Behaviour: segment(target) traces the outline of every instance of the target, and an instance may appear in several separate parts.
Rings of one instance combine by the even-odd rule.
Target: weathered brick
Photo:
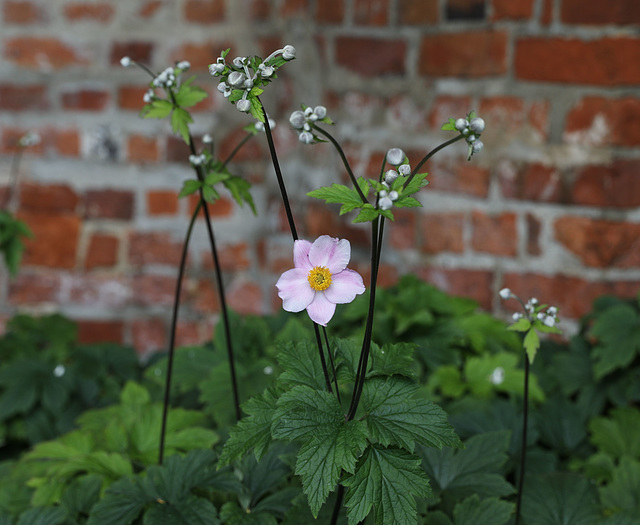
[[[421,249],[424,253],[433,254],[444,252],[461,253],[464,251],[463,231],[464,227],[465,217],[463,213],[429,213],[424,214],[420,217],[422,242]]]
[[[130,279],[120,276],[98,274],[96,273],[74,273],[65,280],[65,288],[69,294],[69,300],[75,307],[86,307],[99,310],[108,309],[116,311],[120,310],[130,305],[131,301],[131,292]]]
[[[136,134],[130,136],[127,142],[128,158],[130,162],[137,163],[154,163],[159,161],[159,155],[158,142],[156,137],[149,137]]]
[[[192,297],[190,301],[193,310],[198,313],[203,314],[208,314],[220,312],[219,294],[213,282],[213,278],[209,279],[203,279],[198,282],[196,287],[189,288],[189,295]]]
[[[100,111],[105,109],[109,103],[110,99],[109,91],[97,89],[81,89],[63,92],[62,95],[62,105],[65,110],[86,111]]]
[[[80,138],[77,129],[55,129],[49,131],[49,136],[53,146],[58,155],[74,157],[78,157],[80,152]]]
[[[228,306],[234,311],[244,315],[259,315],[264,314],[264,309],[262,305],[263,301],[263,295],[260,287],[256,283],[244,280],[240,280],[232,282],[228,289],[227,300]]]
[[[505,74],[507,70],[507,35],[506,31],[491,30],[462,33],[437,34],[424,36],[421,41],[418,67],[420,75],[439,76],[476,77]]]
[[[614,24],[619,25],[640,24],[640,3],[634,0],[611,0],[607,2],[582,2],[579,0],[563,0],[561,5],[560,16],[563,23],[570,24],[582,24],[597,25]]]
[[[472,247],[475,251],[511,257],[517,255],[518,237],[516,222],[516,214],[508,212],[495,215],[489,215],[475,209],[472,213],[472,226],[473,230],[472,239]]]
[[[249,247],[245,242],[226,244],[222,246],[217,246],[217,251],[220,264],[222,271],[228,271],[230,272],[249,269],[250,265],[249,254],[248,255]],[[202,256],[202,266],[206,269],[213,269],[213,259],[210,251],[205,251]]]
[[[540,235],[542,226],[540,220],[532,213],[527,213],[525,217],[526,223],[526,230],[527,234],[526,239],[526,248],[527,254],[534,256],[542,255],[542,249],[540,243]]]
[[[106,2],[100,3],[75,2],[64,5],[64,14],[67,19],[72,22],[83,21],[90,21],[102,23],[107,23],[112,19],[115,12],[114,6]]]
[[[431,128],[440,129],[443,124],[447,122],[450,117],[456,118],[466,116],[471,110],[471,97],[467,96],[440,95],[433,101],[429,115],[429,124]]]
[[[593,96],[582,99],[567,115],[564,138],[567,142],[584,146],[604,145],[625,146],[640,146],[640,98],[632,97],[625,97],[615,99]]]
[[[197,70],[204,70],[208,69],[208,65],[216,61],[222,51],[232,46],[227,44],[209,40],[204,42],[184,42],[175,49],[170,55],[172,61],[188,60],[191,64],[191,68]]]
[[[85,195],[85,217],[91,219],[115,219],[128,220],[133,217],[134,209],[134,196],[133,192],[125,190],[116,190],[106,189],[104,190],[88,190]]]
[[[246,136],[246,132],[241,128],[236,128],[225,135],[222,139],[219,144],[216,144],[216,148],[219,158],[226,160],[236,147]],[[260,147],[259,140],[251,139],[232,157],[234,162],[241,162],[258,160],[263,157]]]
[[[167,233],[161,232],[132,232],[129,238],[129,262],[134,266],[140,266],[154,264],[158,264],[169,265],[177,267],[179,265],[182,249],[182,242],[173,240]]]
[[[120,61],[123,57],[127,56],[133,60],[142,63],[140,64],[150,65],[154,47],[152,42],[146,41],[121,41],[111,43],[110,60],[110,64],[116,66],[121,66]]]
[[[3,127],[1,135],[0,149],[0,153],[11,155],[20,149],[19,143],[21,138],[24,136],[27,130],[23,128]],[[45,150],[46,142],[41,140],[38,144],[34,144],[23,150],[23,154],[40,156],[44,154]],[[39,133],[41,139],[43,134]]]
[[[504,163],[498,167],[498,173],[501,192],[505,198],[543,202],[559,202],[563,201],[561,174],[556,167],[537,163],[529,163],[518,166]]]
[[[10,24],[32,24],[44,21],[47,17],[44,7],[33,2],[25,1],[5,0],[2,7],[3,13],[3,22]]]
[[[138,15],[142,18],[147,19],[153,17],[166,3],[162,0],[147,0],[142,3],[139,10]]]
[[[71,269],[76,266],[76,259],[77,245],[81,223],[80,219],[76,216],[33,212],[20,212],[17,217],[24,221],[34,234],[34,238],[25,241],[25,250],[23,260],[23,264],[49,267]]]
[[[398,18],[400,23],[404,25],[426,25],[438,23],[439,13],[439,4],[438,0],[399,0],[398,5]]]
[[[445,8],[446,20],[483,20],[485,16],[485,8],[486,10],[485,0],[447,0]]]
[[[252,20],[257,21],[266,21],[270,17],[271,13],[272,3],[268,0],[252,0],[248,8],[249,15]]]
[[[67,184],[48,184],[48,185],[29,183],[24,183],[20,185],[20,207],[21,211],[33,213],[44,213],[48,214],[65,213],[74,214],[79,202],[79,197]]]
[[[496,96],[482,98],[477,112],[486,122],[490,123],[484,137],[499,137],[507,140],[518,135],[528,136],[532,130],[536,139],[546,138],[548,134],[548,116],[550,105],[548,101],[544,100],[535,101],[527,100],[512,96]]]
[[[146,199],[147,207],[147,213],[152,216],[163,215],[176,215],[178,211],[178,200],[176,191],[166,190],[152,190],[147,193]]]
[[[49,100],[49,93],[47,87],[44,85],[3,84],[0,84],[0,110],[7,111],[39,111],[48,109],[50,105]]]
[[[122,344],[124,340],[124,322],[120,320],[91,320],[81,319],[75,321],[78,329],[78,342],[81,344],[92,344],[110,342]]]
[[[428,191],[438,191],[463,194],[481,198],[485,198],[488,194],[489,189],[490,175],[489,170],[468,162],[464,159],[449,159],[438,161],[430,160],[420,171],[426,171],[430,174],[427,179],[429,182]]]
[[[356,25],[371,26],[384,26],[388,24],[389,0],[356,0],[354,6],[354,22]]]
[[[640,38],[621,36],[619,37],[608,37],[587,41],[574,38],[562,38],[524,37],[516,41],[514,65],[516,79],[546,82],[559,82],[606,86],[640,84],[640,69],[627,67],[640,61]]]
[[[221,198],[217,200],[212,204],[208,204],[209,214],[211,218],[220,217],[227,217],[233,214],[234,205],[232,200],[222,195]],[[192,214],[195,210],[199,201],[199,194],[194,194],[189,196],[189,213]],[[205,218],[202,209],[198,217],[200,219]]]
[[[73,65],[85,65],[89,60],[84,56],[75,48],[55,38],[19,36],[5,40],[4,51],[5,58],[14,63],[22,67],[43,70],[57,69],[67,67]]]
[[[125,110],[140,111],[144,104],[143,97],[148,88],[147,86],[120,86],[118,89],[118,105],[120,108]]]
[[[172,306],[174,301],[176,288],[176,276],[144,274],[142,275],[136,275],[132,280],[132,293],[133,303],[136,305],[149,307],[154,306]]]
[[[316,2],[316,6],[314,19],[319,23],[334,24],[340,24],[344,19],[345,9],[344,0],[325,0],[321,2]]]
[[[279,12],[280,17],[286,17],[300,15],[304,14],[308,12],[310,0],[283,0],[280,7]]]
[[[192,321],[178,321],[176,328],[176,339],[175,344],[176,348],[187,346],[201,345],[211,337],[204,334],[204,328],[200,323]]]
[[[608,165],[590,165],[580,169],[576,175],[572,188],[571,202],[583,205],[620,208],[632,208],[640,206],[640,160],[618,160]]]
[[[434,267],[430,265],[416,268],[415,272],[420,278],[446,292],[453,295],[468,297],[477,301],[481,307],[487,310],[491,308],[493,298],[491,293],[493,276],[491,272],[483,270],[466,269],[462,268],[458,269],[453,269]]]
[[[223,21],[225,17],[225,4],[224,0],[187,0],[184,6],[184,17],[188,22],[202,24],[214,23]]]
[[[388,75],[404,75],[407,46],[405,40],[393,39],[381,39],[369,37],[359,37],[345,36],[336,38],[336,61],[339,65],[366,77],[372,77]]]
[[[44,303],[59,303],[60,299],[61,279],[57,273],[49,271],[45,273],[40,273],[30,272],[23,268],[16,277],[9,281],[8,298],[9,303],[15,306],[32,306]]]
[[[581,262],[587,266],[601,268],[613,267],[624,268],[640,267],[640,224],[583,217],[564,216],[554,222],[555,239],[578,257]]]
[[[553,0],[543,0],[542,10],[541,17],[541,23],[543,26],[547,26],[551,24],[553,17]]]
[[[158,318],[150,318],[148,319],[136,319],[131,321],[131,328],[132,343],[137,352],[141,356],[145,356],[157,351],[166,351],[168,342],[167,332],[167,328],[164,321]]]
[[[533,13],[533,0],[492,0],[493,11],[492,20],[527,20],[531,18]]]
[[[401,250],[408,249],[412,249],[416,247],[417,230],[416,226],[417,220],[417,215],[414,210],[402,209],[395,208],[393,211],[395,221],[389,225],[389,241],[391,246],[395,249]]]
[[[94,233],[91,237],[87,251],[85,261],[85,269],[90,270],[97,268],[109,268],[114,267],[118,261],[119,243],[120,244],[118,237],[109,234],[101,233]]]

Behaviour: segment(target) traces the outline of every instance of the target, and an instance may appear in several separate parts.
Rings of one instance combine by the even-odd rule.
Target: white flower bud
[[[476,141],[477,137],[473,133],[469,133],[471,134],[467,135],[466,139],[468,143],[472,143]]]
[[[554,316],[557,314],[557,308],[554,306],[550,306],[547,310],[547,314]]]
[[[388,150],[387,155],[387,161],[389,164],[398,166],[404,161],[405,155],[403,151],[399,148],[393,148]]]
[[[384,198],[388,196],[388,191],[384,190],[381,190],[379,193],[379,197],[382,198]]]
[[[389,197],[392,201],[396,201],[398,198],[398,192],[394,190],[389,192]]]
[[[473,144],[472,148],[474,153],[478,153],[483,149],[484,145],[482,141],[480,140],[476,140]]]
[[[271,66],[264,66],[264,64],[260,64],[259,68],[260,72],[260,76],[263,78],[268,78],[272,76],[274,72],[274,68]]]
[[[461,132],[466,129],[468,125],[468,121],[466,119],[460,118],[456,120],[455,125],[456,130],[460,131]]]
[[[285,60],[290,60],[296,57],[296,49],[291,45],[285,45],[283,49],[283,53],[282,55]]]
[[[305,144],[310,144],[313,142],[314,138],[313,134],[307,131],[304,131],[299,134],[299,141]]]
[[[212,136],[208,133],[206,133],[202,138],[203,143],[207,144],[211,144],[213,141]]]
[[[236,102],[236,108],[240,111],[245,113],[249,111],[251,107],[251,104],[249,100],[245,99],[241,99]]]
[[[499,293],[500,297],[505,300],[510,298],[514,296],[509,288],[504,288],[499,291]]]
[[[228,82],[231,86],[239,88],[243,86],[246,77],[243,73],[234,71],[229,74],[228,78]]]
[[[521,319],[523,316],[523,314],[519,313],[515,313],[511,315],[513,316],[512,317],[513,321],[517,321]]]
[[[301,110],[297,110],[292,113],[289,120],[290,124],[296,129],[302,129],[305,123],[305,115]]]
[[[248,78],[244,81],[243,85],[245,89],[249,90],[253,87],[254,83],[252,79]]]
[[[398,175],[398,173],[394,170],[388,170],[385,174],[384,179],[386,183],[390,185],[391,184],[397,179]]]
[[[393,204],[392,200],[388,197],[382,197],[384,198],[380,198],[378,204],[380,209],[385,211],[391,209],[393,205]]]
[[[485,128],[485,123],[483,119],[478,117],[474,118],[470,121],[469,127],[474,133],[479,134],[483,132]]]
[[[149,103],[153,100],[154,96],[155,95],[153,90],[149,89],[150,90],[147,90],[143,96],[143,100],[145,103]]]
[[[323,119],[327,116],[327,111],[326,107],[322,106],[316,106],[313,111],[315,115],[316,115],[318,119]]]
[[[58,378],[63,376],[65,374],[66,370],[64,366],[65,365],[60,364],[55,367],[53,371],[53,375]],[[127,67],[129,66],[124,66]]]
[[[182,71],[187,71],[190,67],[190,62],[188,61],[181,61],[176,65],[177,69],[178,69]]]
[[[503,368],[501,367],[496,367],[491,374],[489,379],[491,383],[495,385],[499,385],[503,383],[504,381],[505,373]]]
[[[125,56],[121,58],[120,62],[123,67],[129,67],[132,65],[132,61],[129,56]]]
[[[244,65],[245,57],[237,57],[235,58],[234,58],[232,62],[233,62],[234,66],[238,68],[242,68]]]
[[[399,174],[405,176],[410,175],[411,171],[411,168],[409,164],[403,164],[399,166],[398,169]]]
[[[556,323],[556,318],[553,316],[549,315],[544,318],[543,324],[548,327],[553,327]]]

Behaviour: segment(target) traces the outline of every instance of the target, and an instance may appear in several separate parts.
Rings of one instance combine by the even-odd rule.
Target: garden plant
[[[416,196],[428,183],[423,164],[442,149],[464,141],[469,161],[483,150],[484,120],[472,111],[443,123],[444,142],[414,161],[391,144],[376,174],[356,178],[343,148],[329,130],[334,123],[323,106],[302,104],[288,120],[302,147],[332,148],[342,161],[345,177],[308,193],[357,223],[369,223],[371,252],[367,281],[350,266],[350,240],[324,235],[312,240],[299,238],[272,132],[275,125],[260,97],[297,53],[290,44],[266,57],[231,57],[226,49],[209,69],[221,95],[247,117],[246,135],[227,158],[219,159],[211,136],[193,139],[189,109],[208,95],[186,75],[190,65],[184,60],[157,74],[125,56],[122,66],[140,66],[151,78],[140,116],[170,120],[172,130],[187,143],[193,176],[178,192],[181,197],[196,194],[199,199],[187,228],[177,277],[169,349],[142,365],[132,349],[111,345],[77,345],[72,323],[58,316],[13,318],[0,345],[0,453],[0,524],[297,524],[564,525],[630,525],[640,523],[640,302],[601,297],[568,343],[538,336],[558,333],[558,309],[503,289],[500,298],[520,302],[511,326],[480,311],[472,300],[449,296],[409,275],[389,290],[377,287],[386,231],[393,231],[394,209],[422,206]],[[248,181],[232,172],[234,156],[247,142],[266,138],[291,237],[291,267],[274,283],[284,311],[272,316],[241,318],[228,309],[209,207],[224,191],[256,213]],[[211,344],[175,349],[181,289],[190,238],[199,213],[204,215],[222,315]]]

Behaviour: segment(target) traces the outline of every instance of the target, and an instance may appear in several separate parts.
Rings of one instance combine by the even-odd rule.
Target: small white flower
[[[260,76],[263,78],[267,78],[271,77],[274,73],[275,69],[271,66],[266,65],[262,62],[258,67]]]
[[[460,131],[460,132],[464,131],[467,127],[468,126],[468,122],[465,118],[460,118],[456,120],[455,125],[456,130]]]
[[[382,210],[387,210],[391,209],[393,205],[393,201],[388,197],[383,197],[379,199],[379,208]]]
[[[403,164],[398,167],[398,171],[400,175],[406,176],[410,175],[411,171],[411,168],[409,164]]]
[[[265,131],[265,123],[259,121],[255,123],[255,126],[256,130],[261,131]],[[270,118],[268,119],[269,123],[269,127],[273,130],[276,126],[276,121]]]
[[[273,373],[273,367],[271,366],[267,366],[263,369],[263,373],[266,375],[272,375]]]
[[[237,57],[233,59],[233,62],[234,66],[238,68],[242,68],[244,65],[246,58],[247,57]]]
[[[302,129],[306,121],[305,114],[301,110],[297,110],[292,113],[289,120],[290,124],[296,129]]]
[[[151,103],[155,95],[154,91],[151,89],[150,89],[146,91],[143,97],[143,101],[146,103]]]
[[[132,65],[132,61],[129,56],[125,56],[121,58],[120,62],[123,67],[129,67]]]
[[[207,134],[203,135],[202,140],[204,144],[211,144],[213,141],[212,137],[209,133],[205,133]]]
[[[66,370],[64,366],[60,364],[55,367],[53,371],[54,376],[59,378],[63,376],[65,374]]]
[[[512,317],[513,321],[517,321],[521,319],[523,316],[523,314],[519,313],[515,313],[511,315],[513,316]]]
[[[550,306],[547,310],[547,314],[553,316],[555,316],[557,313],[557,307],[553,306]]]
[[[300,142],[307,144],[311,144],[313,142],[314,138],[313,134],[308,131],[304,131],[299,134],[299,138]]]
[[[241,99],[236,102],[236,108],[240,111],[245,113],[249,111],[251,107],[251,104],[249,100],[245,99]]]
[[[552,327],[556,324],[556,320],[555,316],[549,315],[547,317],[546,315],[543,321],[543,324],[548,327]]]
[[[500,298],[505,299],[505,300],[510,298],[514,296],[509,288],[504,288],[499,291]]]
[[[398,173],[394,170],[388,170],[385,174],[384,179],[387,184],[390,185],[397,179],[398,175]]]
[[[485,122],[482,118],[476,117],[471,120],[469,124],[469,127],[473,133],[479,134],[483,132],[485,128]]]
[[[399,148],[390,148],[387,153],[387,162],[392,165],[396,165],[397,166],[403,163],[405,156],[404,151]]]
[[[327,116],[327,111],[326,107],[322,106],[316,106],[313,111],[313,112],[318,119],[323,119]]]
[[[296,49],[291,45],[285,45],[283,49],[283,51],[282,55],[285,60],[290,60],[296,57]]]
[[[189,61],[183,60],[185,61],[181,61],[176,64],[176,68],[184,72],[185,71],[187,71],[190,67],[191,65]]]
[[[501,367],[496,367],[491,374],[489,379],[491,383],[495,385],[499,385],[503,383],[504,381],[505,373],[503,368]]]
[[[398,198],[398,192],[396,191],[390,191],[389,193],[389,197],[392,201],[396,201]]]
[[[206,158],[204,154],[200,154],[202,155],[191,155],[189,156],[189,160],[192,165],[197,166],[201,165],[205,162]]]
[[[480,140],[476,140],[473,144],[472,149],[474,153],[478,153],[483,149],[484,145],[482,141]]]
[[[232,91],[230,86],[229,86],[224,82],[220,82],[217,87],[218,91],[222,93],[223,93],[225,98],[229,97]]]
[[[39,134],[33,131],[27,131],[19,140],[19,145],[22,147],[27,147],[36,145],[40,143],[41,139]]]
[[[244,73],[234,71],[229,74],[227,79],[229,84],[233,87],[238,88],[243,87],[246,77]]]

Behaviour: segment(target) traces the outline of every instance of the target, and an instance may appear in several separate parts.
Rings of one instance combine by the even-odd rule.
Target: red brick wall
[[[233,55],[267,53],[286,43],[296,46],[298,55],[263,97],[270,113],[279,123],[275,135],[301,235],[310,238],[326,233],[351,239],[358,268],[367,273],[367,231],[304,196],[312,188],[344,178],[342,166],[329,146],[302,147],[287,125],[288,115],[302,103],[326,105],[357,174],[376,176],[385,150],[401,146],[414,162],[449,136],[438,129],[444,120],[475,110],[487,121],[484,151],[467,163],[465,146],[458,143],[428,164],[430,184],[420,195],[424,209],[397,212],[397,221],[387,229],[382,282],[393,283],[402,273],[413,272],[451,292],[475,297],[485,309],[499,309],[496,293],[502,286],[560,305],[565,318],[577,319],[602,292],[633,296],[640,288],[640,6],[636,0],[597,2],[567,0],[139,0],[127,2],[42,0],[0,0],[0,195],[5,196],[15,142],[27,129],[39,132],[43,142],[28,151],[21,161],[19,215],[35,231],[19,275],[13,280],[0,268],[0,316],[6,318],[18,310],[60,310],[80,322],[83,340],[109,339],[134,343],[143,351],[165,345],[180,245],[194,201],[175,198],[183,180],[189,176],[186,149],[163,122],[138,119],[147,80],[142,71],[120,68],[119,59],[126,54],[158,71],[180,58],[191,62],[199,81],[213,96],[196,107],[194,134],[212,133],[221,155],[232,150],[249,120],[220,98],[205,67],[229,46]],[[273,285],[279,272],[289,267],[291,244],[262,136],[238,155],[234,170],[252,180],[260,215],[257,219],[226,196],[212,208],[231,306],[242,312],[267,312],[279,306]],[[203,224],[199,221],[190,254],[179,333],[181,343],[207,339],[219,310]]]

